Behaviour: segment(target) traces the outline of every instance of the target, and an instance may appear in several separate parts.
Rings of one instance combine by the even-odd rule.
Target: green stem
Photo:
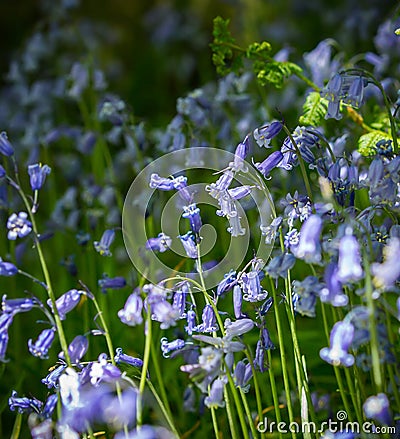
[[[278,425],[281,421],[281,417],[279,401],[278,393],[277,391],[275,377],[272,366],[272,359],[271,352],[269,349],[267,352],[269,365],[269,369],[268,369],[271,387],[275,412],[276,422]],[[281,432],[279,430],[279,437],[283,437]],[[260,418],[260,421],[262,421],[262,418]]]
[[[215,438],[218,439],[219,439],[220,436],[219,435],[218,425],[216,415],[216,409],[213,407],[210,408],[211,413],[213,429],[214,429]],[[234,438],[233,434],[232,437],[233,438]],[[226,401],[226,398],[225,399]]]
[[[56,326],[62,351],[63,351],[65,360],[70,367],[72,365],[68,351],[68,346],[62,324],[56,305],[56,300],[49,273],[45,258],[42,249],[41,244],[38,237],[39,235],[35,217],[31,209],[31,207],[27,198],[21,187],[19,180],[17,166],[15,162],[14,164],[16,180],[18,184],[17,189],[28,213],[32,226],[35,244],[47,288],[48,296],[51,302],[54,315],[54,319]]]
[[[340,372],[340,368],[333,366],[333,368],[341,397],[350,422],[353,422],[353,417],[350,405],[347,398],[346,393],[347,393],[344,386],[342,378]],[[329,330],[326,313],[325,306],[321,301],[321,308],[324,326],[324,329],[328,344],[330,341],[330,337]]]
[[[138,427],[142,427],[143,417],[143,395],[145,387],[150,355],[151,348],[152,328],[151,312],[148,310],[146,322],[146,326],[147,332],[145,335],[145,346],[144,350],[142,371],[140,379],[139,390],[139,396],[137,406],[137,423]]]
[[[247,418],[249,419],[249,423],[252,435],[253,435],[253,438],[257,438],[258,434],[258,433],[255,427],[254,422],[252,418],[249,406],[247,401],[245,392],[242,392],[244,391],[240,389],[240,393],[242,400],[243,405],[246,413]]]
[[[253,359],[251,355],[250,350],[248,346],[246,346],[246,350],[245,353],[250,365],[251,365],[252,372],[256,399],[257,410],[259,421],[262,421],[262,415],[263,417],[262,408],[262,404],[260,388],[258,380],[258,378],[256,370],[254,366]]]
[[[379,352],[379,344],[376,325],[375,314],[375,305],[374,300],[372,296],[373,292],[372,282],[371,277],[369,263],[368,259],[365,254],[363,260],[364,264],[365,280],[365,292],[369,314],[369,324],[370,340],[372,363],[373,377],[377,392],[383,392],[383,382],[380,365]]]
[[[290,385],[288,375],[286,354],[284,345],[283,340],[284,340],[284,336],[281,324],[280,317],[279,309],[277,301],[277,296],[274,284],[272,279],[270,277],[270,282],[273,295],[273,304],[275,313],[280,353],[282,370],[285,392],[290,423],[294,422],[294,417],[291,399]],[[297,439],[294,430],[292,434],[293,439]]]

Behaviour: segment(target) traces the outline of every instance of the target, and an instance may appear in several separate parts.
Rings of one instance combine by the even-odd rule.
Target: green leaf
[[[253,59],[268,58],[271,50],[271,46],[269,42],[264,41],[260,43],[255,42],[249,45],[247,51],[246,50],[246,55],[249,59]]]
[[[296,73],[300,73],[302,70],[298,65],[290,62],[283,62],[273,61],[265,63],[266,62],[259,62],[255,61],[253,66],[258,82],[259,80],[260,85],[264,86],[269,83],[273,85],[277,88],[281,88],[285,79]]]
[[[381,140],[391,140],[391,138],[388,134],[381,131],[372,131],[361,136],[358,141],[358,152],[364,156],[370,156],[376,154],[376,144]]]
[[[235,47],[235,39],[232,37],[228,27],[230,20],[228,19],[224,20],[222,17],[218,16],[213,21],[214,26],[213,31],[213,41],[210,45],[212,52],[212,60],[216,68],[218,74],[225,75],[231,71],[237,72],[242,65],[242,58],[244,54],[232,49]]]
[[[320,96],[320,92],[313,91],[309,93],[303,106],[303,115],[299,119],[299,124],[304,125],[318,126],[325,115],[327,111],[328,101]]]

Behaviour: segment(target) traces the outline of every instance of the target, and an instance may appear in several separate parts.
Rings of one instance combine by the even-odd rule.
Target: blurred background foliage
[[[373,38],[380,23],[391,14],[398,2],[391,0],[371,0],[367,2],[352,0],[331,1],[313,0],[282,0],[278,2],[265,0],[112,0],[84,0],[74,11],[72,16],[76,21],[89,20],[106,24],[108,31],[104,36],[105,43],[96,53],[101,68],[107,66],[109,89],[120,95],[131,105],[136,116],[160,124],[169,120],[174,111],[176,99],[197,87],[216,78],[209,47],[212,36],[212,19],[218,15],[230,19],[232,33],[239,43],[248,44],[255,41],[268,40],[276,51],[286,47],[291,48],[294,57],[298,58],[305,52],[312,50],[323,38],[334,38],[345,52],[350,54],[359,53],[373,49]],[[11,58],[30,34],[47,20],[50,1],[44,2],[37,0],[18,2],[3,0],[0,4],[1,27],[2,31],[0,69],[3,82]],[[74,0],[65,0],[64,3],[74,3]]]

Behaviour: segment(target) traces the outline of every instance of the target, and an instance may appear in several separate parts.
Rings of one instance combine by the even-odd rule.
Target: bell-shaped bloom
[[[75,289],[71,289],[58,298],[55,302],[56,307],[61,320],[65,320],[66,314],[75,308],[78,304],[82,295],[86,293],[84,291]],[[48,299],[47,303],[49,307],[53,308],[52,303],[50,299]]]
[[[214,311],[211,305],[210,304],[206,304],[203,310],[202,315],[202,323],[196,327],[196,331],[199,332],[207,332],[207,333],[216,331],[218,330],[218,326],[216,322],[216,319]]]
[[[187,186],[187,177],[181,176],[174,178],[167,178],[161,177],[155,173],[150,176],[150,188],[162,190],[166,191],[173,190],[178,190],[182,188]]]
[[[217,289],[217,295],[219,296],[230,290],[232,288],[236,281],[236,271],[232,270],[230,270],[230,272],[225,274],[223,280],[218,284]]]
[[[90,374],[90,380],[93,385],[97,385],[101,382],[115,382],[119,379],[121,375],[121,371],[115,366],[108,361],[106,354],[100,354],[97,362],[93,362],[91,366],[89,376]]]
[[[238,145],[235,150],[233,162],[229,162],[229,168],[234,171],[236,172],[240,171],[244,171],[244,172],[248,169],[245,165],[244,159],[245,159],[249,151],[249,136],[247,135],[244,140],[240,143]]]
[[[235,317],[239,319],[243,316],[242,311],[242,306],[243,296],[241,288],[237,283],[233,288],[233,305]]]
[[[40,413],[43,403],[35,398],[19,397],[16,391],[14,390],[9,398],[8,402],[10,410],[14,411],[16,410],[20,413],[33,413],[31,412]]]
[[[239,200],[245,197],[250,194],[255,186],[249,185],[242,185],[244,186],[239,186],[234,188],[228,189],[228,193],[231,198],[235,200]]]
[[[373,263],[371,266],[371,272],[373,275],[373,282],[376,287],[385,290],[389,289],[394,287],[396,282],[400,276],[400,239],[396,237],[391,237],[384,249],[383,252],[384,259],[382,263]]]
[[[244,392],[247,393],[250,387],[249,382],[252,377],[252,368],[250,363],[246,363],[242,360],[241,360],[236,363],[236,365],[233,376],[235,384],[238,387]]]
[[[243,292],[243,300],[250,302],[256,302],[264,300],[268,296],[268,292],[261,287],[259,273],[260,272],[253,270],[251,272],[245,273],[241,276],[241,280]]]
[[[348,91],[347,96],[342,100],[347,104],[352,106],[358,108],[361,106],[363,99],[363,90],[366,83],[366,82],[361,76],[359,77],[354,79],[351,84]]]
[[[45,181],[46,176],[51,173],[51,168],[47,165],[38,164],[28,165],[28,173],[30,177],[30,184],[33,191],[36,191],[41,189]]]
[[[216,199],[219,200],[222,195],[227,191],[234,177],[234,173],[231,169],[227,169],[227,170],[223,172],[221,176],[217,181],[216,183],[210,183],[212,184],[206,186],[205,188],[207,192],[209,192],[210,196],[211,196]]]
[[[225,320],[224,325],[226,332],[226,336],[225,334],[226,339],[231,339],[236,336],[240,336],[252,330],[255,324],[250,318],[245,318],[239,319],[234,322],[232,322],[229,318]]]
[[[7,225],[8,232],[7,236],[9,240],[16,240],[17,237],[22,238],[28,235],[32,230],[32,225],[28,218],[28,214],[25,212],[19,212],[18,215],[14,213],[8,218]]]
[[[111,278],[104,274],[102,278],[98,280],[98,284],[101,290],[104,295],[107,291],[107,289],[120,289],[125,287],[126,286],[126,282],[125,278],[121,276],[118,276]]]
[[[348,297],[343,292],[342,284],[338,276],[338,266],[334,263],[330,263],[325,270],[324,279],[326,286],[321,289],[319,293],[320,298],[322,302],[327,302],[331,303],[335,307],[343,306],[347,305],[348,301]]]
[[[375,396],[372,396],[367,399],[363,405],[364,413],[366,417],[377,421],[381,424],[386,425],[393,425],[393,419],[392,415],[390,411],[390,404],[387,396],[383,393],[380,393]]]
[[[9,157],[13,155],[14,153],[14,149],[10,142],[9,141],[6,133],[5,132],[1,132],[0,135],[0,153],[5,156]]]
[[[259,163],[254,163],[254,165],[259,171],[266,179],[269,179],[269,175],[271,171],[279,165],[282,161],[284,156],[283,155],[281,151],[275,151],[267,157],[263,162]]]
[[[48,387],[48,389],[53,388],[58,388],[59,384],[59,379],[68,365],[64,363],[55,368],[44,378],[40,381]]]
[[[187,323],[185,327],[185,332],[186,330],[187,334],[191,336],[192,334],[196,329],[196,318],[197,316],[194,310],[188,310],[186,317],[186,319]]]
[[[188,257],[193,259],[197,259],[198,255],[197,247],[196,244],[196,240],[192,232],[193,231],[190,231],[184,235],[179,235],[179,238],[183,246]]]
[[[142,313],[143,305],[143,301],[141,297],[137,292],[133,292],[128,298],[125,304],[124,308],[118,311],[118,316],[122,322],[129,326],[135,326],[141,324],[143,320]]]
[[[0,276],[5,276],[7,277],[12,276],[18,273],[18,268],[13,264],[9,262],[3,261],[0,257]]]
[[[216,378],[210,388],[209,395],[205,398],[204,402],[207,407],[216,409],[216,408],[225,406],[224,395],[224,390],[226,379],[220,378]]]
[[[86,336],[82,335],[77,335],[68,346],[68,352],[71,362],[71,363],[75,364],[79,362],[86,353],[88,349],[89,342]],[[59,353],[59,358],[64,358],[63,352]]]
[[[274,121],[271,123],[255,129],[253,133],[254,138],[259,147],[270,147],[270,143],[271,139],[278,135],[282,129],[283,125],[280,121]]]
[[[202,223],[200,215],[200,210],[194,203],[184,207],[184,212],[182,215],[183,218],[185,218],[189,219],[190,225],[192,232],[196,235],[198,235],[202,226]]]
[[[112,254],[109,249],[115,238],[115,233],[114,229],[108,229],[110,230],[105,230],[101,237],[100,241],[95,241],[94,243],[94,247],[97,252],[102,256],[112,256]]]
[[[139,359],[126,354],[123,352],[122,348],[117,348],[116,350],[116,354],[114,358],[114,360],[117,364],[122,363],[130,365],[134,367],[142,367],[143,365],[143,360]]]
[[[35,297],[29,298],[7,299],[7,295],[3,295],[1,305],[1,310],[5,313],[13,314],[14,315],[21,312],[26,312],[31,310],[34,306],[38,306],[40,303]]]
[[[237,212],[236,211],[235,215],[230,215],[228,216],[229,226],[227,230],[232,236],[233,237],[242,236],[246,233],[246,229],[242,227],[240,221],[241,217],[239,216]]]
[[[182,349],[185,345],[185,341],[179,338],[174,340],[170,342],[167,341],[169,340],[165,337],[164,336],[161,340],[161,349],[162,353],[165,358],[168,358],[170,353],[171,352]]]
[[[320,350],[320,357],[325,361],[335,366],[341,365],[347,367],[354,365],[354,356],[348,353],[348,350],[353,340],[354,334],[354,326],[350,323],[339,321],[333,326],[330,336],[330,348],[325,347]]]
[[[346,234],[340,239],[339,248],[338,268],[337,277],[343,283],[357,281],[363,277],[363,271],[361,265],[361,258],[359,246],[357,239],[351,232],[346,231]]]
[[[34,343],[31,338],[28,341],[28,347],[31,354],[42,359],[48,358],[48,352],[51,346],[55,336],[55,331],[54,327],[49,329],[44,329],[39,335],[38,339]]]
[[[321,218],[317,215],[312,215],[304,222],[300,231],[300,236],[299,243],[297,247],[293,247],[292,251],[297,258],[302,259],[309,263],[319,263],[321,260],[321,251],[320,236],[322,228],[323,223]]]
[[[156,251],[161,253],[164,252],[169,249],[172,242],[172,240],[169,236],[162,232],[160,233],[159,233],[157,237],[153,238],[149,238],[146,242],[145,247],[147,250],[151,250]]]

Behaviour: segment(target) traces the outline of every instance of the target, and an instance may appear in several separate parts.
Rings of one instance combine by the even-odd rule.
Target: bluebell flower
[[[184,212],[182,215],[183,218],[185,218],[189,219],[192,232],[197,236],[198,236],[201,226],[202,228],[202,223],[200,215],[200,209],[193,203],[188,206],[184,206]]]
[[[243,297],[241,288],[237,283],[233,288],[233,305],[235,317],[239,319],[243,316],[242,309],[242,305]]]
[[[232,289],[232,288],[236,282],[236,271],[232,270],[228,271],[230,272],[224,275],[224,279],[218,284],[217,289],[217,295],[219,296]]]
[[[48,389],[53,388],[57,388],[59,384],[58,383],[60,377],[63,373],[66,368],[67,368],[67,364],[66,363],[62,363],[62,364],[56,367],[52,368],[51,372],[44,378],[40,381],[48,387]]]
[[[343,79],[340,74],[336,73],[329,81],[327,85],[321,93],[322,97],[323,97],[329,101],[328,106],[328,111],[325,117],[326,119],[330,118],[334,118],[338,120],[342,118],[340,111],[340,104],[342,96]]]
[[[130,365],[134,367],[138,367],[139,368],[143,366],[143,360],[131,356],[124,353],[121,347],[116,349],[116,354],[114,358],[114,360],[117,364],[122,363],[124,363]]]
[[[334,307],[345,306],[348,302],[348,298],[346,294],[344,294],[341,281],[338,276],[338,266],[334,263],[330,263],[325,270],[324,279],[326,286],[321,289],[319,293],[319,296],[322,302],[327,302],[331,303]]]
[[[214,332],[218,330],[218,326],[216,322],[216,317],[213,309],[211,305],[210,304],[206,304],[203,310],[202,315],[202,323],[196,327],[196,331],[201,332]]]
[[[264,372],[268,370],[268,366],[266,362],[266,349],[264,345],[263,344],[262,340],[258,340],[256,346],[255,357],[253,361],[253,364],[256,370],[259,370],[260,372]]]
[[[380,393],[375,396],[371,396],[367,399],[363,405],[363,410],[366,417],[377,421],[383,425],[393,425],[393,419],[392,415],[390,411],[390,403],[385,393]]]
[[[270,225],[266,226],[264,225],[260,225],[260,229],[263,237],[264,235],[265,237],[265,244],[270,245],[268,244],[272,244],[275,240],[278,231],[282,223],[283,219],[283,218],[279,216],[273,219]]]
[[[20,413],[30,413],[34,412],[39,414],[43,406],[43,402],[35,398],[18,397],[17,391],[13,390],[11,395],[8,400],[9,408],[13,411],[17,410]]]
[[[0,164],[0,179],[6,176],[6,172],[3,166]]]
[[[195,401],[196,403],[196,394],[194,390],[192,385],[188,385],[185,389],[183,395],[183,408],[185,412],[196,412]]]
[[[239,200],[245,197],[250,194],[255,186],[247,185],[242,185],[244,186],[239,186],[234,188],[228,189],[228,193],[231,198],[235,200]]]
[[[102,256],[112,256],[112,254],[109,249],[115,238],[115,230],[113,229],[108,229],[110,230],[105,230],[101,237],[100,241],[94,241],[94,247],[97,252]]]
[[[143,301],[140,295],[137,291],[134,291],[128,298],[125,304],[124,308],[118,311],[118,316],[122,322],[130,326],[135,326],[141,324],[143,320],[142,313],[143,305]]]
[[[188,289],[186,290],[179,290],[174,293],[173,298],[172,307],[178,312],[179,316],[179,318],[186,318],[186,311],[185,313],[186,305],[186,298],[188,293]]]
[[[9,340],[8,330],[2,330],[0,333],[0,362],[6,362],[6,358],[5,358]]]
[[[363,99],[363,90],[366,85],[367,81],[363,78],[361,76],[354,79],[351,84],[348,91],[347,96],[344,97],[343,102],[354,107],[358,108],[361,106]]]
[[[247,168],[244,164],[244,160],[248,154],[249,150],[249,136],[247,135],[243,141],[237,145],[234,155],[234,161],[230,163],[229,164],[229,168],[235,172],[241,171],[245,172]]]
[[[186,326],[185,327],[185,331],[186,331],[188,335],[192,335],[193,331],[197,330],[196,329],[196,320],[197,316],[195,311],[193,310],[188,310],[186,318],[187,322]]]
[[[254,163],[254,165],[259,171],[266,179],[270,179],[269,175],[271,171],[275,168],[281,163],[283,159],[283,155],[281,151],[275,151],[267,157],[263,162],[259,163]]]
[[[302,296],[300,296],[297,292],[293,292],[292,297],[294,311],[299,314],[303,316],[311,317],[315,317],[316,295],[313,293]]]
[[[242,360],[241,360],[236,363],[235,369],[233,374],[233,378],[236,386],[240,388],[243,392],[247,393],[250,387],[249,382],[253,375],[252,370],[251,364]]]
[[[36,191],[41,189],[45,181],[46,175],[50,174],[51,170],[51,168],[47,165],[38,164],[28,165],[28,173],[30,177],[30,184],[33,191]]]
[[[0,135],[0,153],[5,156],[9,157],[13,155],[14,153],[14,149],[10,142],[9,141],[6,133],[5,132],[1,132]]]
[[[71,289],[58,298],[55,302],[56,308],[58,312],[59,316],[61,320],[65,320],[66,314],[75,308],[78,304],[82,295],[86,293],[83,290]],[[47,302],[49,307],[53,308],[52,302],[49,298]]]
[[[237,336],[240,336],[252,330],[255,324],[250,318],[243,318],[239,319],[233,322],[228,318],[224,321],[224,325],[226,332],[225,338],[230,339]]]
[[[304,223],[300,231],[300,236],[299,245],[293,248],[292,250],[295,256],[300,259],[304,259],[308,263],[319,263],[321,260],[321,251],[320,236],[323,224],[321,218],[317,215],[311,215]]]
[[[98,385],[101,381],[110,382],[114,382],[118,380],[121,375],[121,371],[117,367],[112,364],[108,362],[107,355],[105,354],[100,354],[97,362],[92,362],[90,369],[90,380],[93,385]]]
[[[345,235],[340,239],[337,277],[343,283],[358,281],[363,277],[363,271],[361,265],[361,256],[358,241],[352,233],[352,229],[346,229]]]
[[[234,177],[234,172],[230,169],[226,169],[219,178],[216,183],[210,183],[212,184],[206,186],[205,188],[206,190],[213,198],[218,199],[226,192],[230,185]]]
[[[293,247],[297,247],[299,243],[300,235],[299,231],[295,228],[293,228],[285,234],[284,239],[284,247],[289,250]]]
[[[246,233],[246,229],[242,227],[241,222],[240,223],[241,218],[236,210],[235,214],[227,216],[229,222],[229,226],[226,230],[234,237],[242,236]]]
[[[125,287],[126,286],[126,282],[125,278],[121,276],[117,276],[112,278],[110,278],[105,274],[104,273],[102,278],[98,280],[98,284],[102,292],[102,293],[106,293],[108,288],[109,289],[120,289]]]
[[[15,313],[14,312],[6,313],[8,312],[4,312],[0,314],[0,334],[1,334],[7,331],[11,324],[12,324]]]
[[[331,60],[332,52],[332,40],[326,39],[320,42],[312,51],[305,54],[303,56],[305,63],[311,72],[313,82],[320,87],[323,87],[324,81],[331,76],[333,72],[339,68],[339,63],[335,59]]]
[[[150,178],[150,188],[162,190],[166,191],[173,190],[178,190],[187,186],[187,178],[183,176],[168,178],[160,177],[157,173],[153,173]]]
[[[291,254],[287,253],[282,254],[277,256],[271,259],[265,269],[266,273],[273,278],[277,279],[278,277],[287,278],[289,270],[294,266],[296,261],[295,257]]]
[[[253,270],[251,272],[245,273],[241,276],[241,284],[243,291],[243,300],[250,302],[256,302],[264,300],[268,296],[268,292],[261,287],[259,273],[260,272]]]
[[[18,269],[15,265],[10,262],[3,261],[0,257],[0,276],[13,276],[18,273]]]
[[[195,238],[191,230],[184,235],[179,235],[179,238],[183,246],[188,257],[193,259],[197,259],[198,255],[197,247]]]
[[[55,336],[55,328],[52,328],[43,330],[39,335],[38,338],[34,344],[31,338],[28,341],[28,347],[31,354],[42,359],[48,359],[48,352],[51,346]]]
[[[171,326],[176,326],[177,321],[180,317],[180,313],[178,309],[174,308],[167,300],[160,299],[162,300],[153,300],[151,304],[151,313],[152,311],[151,317],[152,319],[161,323],[160,328],[165,330]]]
[[[8,218],[7,225],[8,232],[7,236],[9,240],[16,240],[17,237],[22,238],[28,235],[32,230],[32,225],[28,218],[28,214],[25,212],[19,212],[18,215],[14,213]]]
[[[40,304],[39,300],[34,297],[30,298],[7,299],[7,295],[3,295],[1,303],[1,308],[2,312],[14,315],[21,312],[26,312],[31,310],[35,306],[41,305]]]
[[[147,250],[151,250],[160,252],[164,252],[169,249],[172,242],[172,239],[167,235],[162,232],[160,233],[159,233],[157,237],[153,238],[149,238],[146,242],[145,247]]]
[[[51,418],[52,414],[53,414],[57,404],[58,400],[58,395],[56,394],[51,394],[47,399],[41,412],[41,417],[45,418],[46,419]]]
[[[53,439],[53,421],[50,419],[46,419],[40,423],[36,425],[29,425],[30,429],[30,432],[32,439]]]
[[[278,121],[273,121],[271,123],[255,129],[253,133],[254,138],[259,147],[270,147],[270,140],[279,134],[283,127],[282,122]]]
[[[225,407],[224,394],[224,388],[227,380],[226,376],[225,378],[218,377],[220,378],[215,379],[210,388],[209,394],[204,401],[207,407],[216,409],[219,407]]]
[[[162,353],[165,358],[168,358],[171,351],[172,352],[178,350],[183,349],[185,345],[185,341],[179,338],[174,340],[170,342],[168,342],[168,338],[164,337],[160,339],[161,345],[161,349]]]
[[[82,335],[77,335],[71,342],[68,347],[68,352],[71,362],[71,363],[75,364],[79,363],[79,362],[86,353],[88,349],[89,342],[86,336]],[[59,355],[59,358],[64,359],[64,354],[62,351]]]
[[[371,264],[371,272],[373,276],[373,282],[375,287],[383,290],[387,290],[394,287],[400,276],[400,266],[399,262],[400,256],[400,238],[392,236],[383,250],[383,263],[375,263]]]
[[[320,350],[320,357],[325,361],[335,366],[341,365],[348,368],[354,364],[354,356],[348,353],[348,350],[354,338],[354,326],[350,323],[339,321],[333,327],[330,336],[330,348],[325,347]]]

